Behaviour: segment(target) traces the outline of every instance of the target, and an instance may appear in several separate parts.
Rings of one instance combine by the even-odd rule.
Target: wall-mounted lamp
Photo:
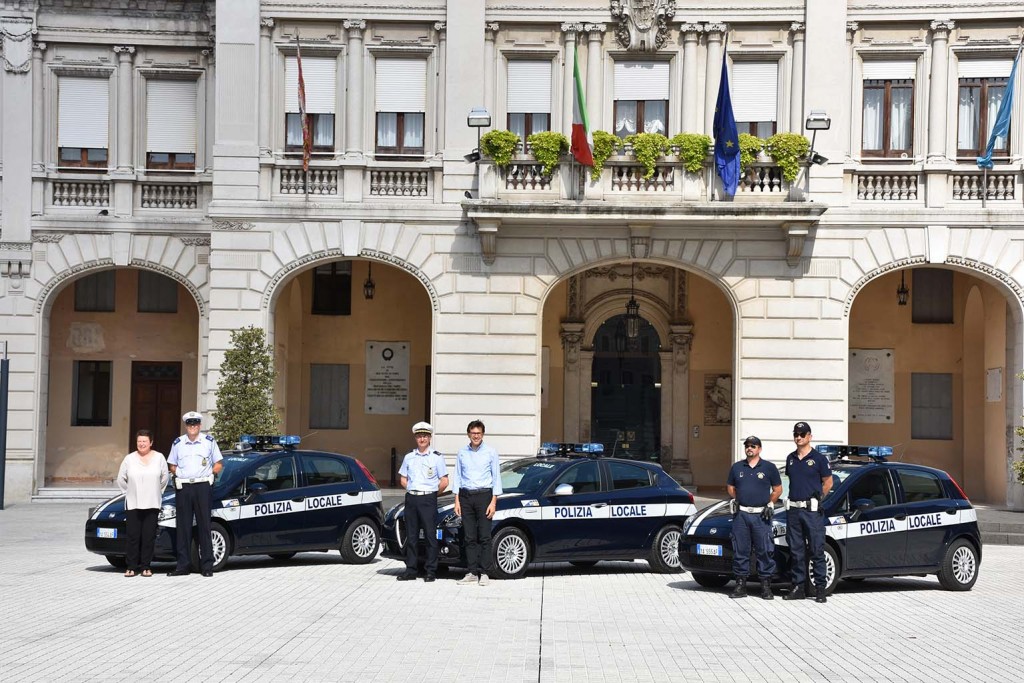
[[[901,271],[901,282],[900,286],[897,290],[898,305],[902,306],[906,306],[908,302],[909,291],[905,283],[905,271]]]
[[[464,160],[468,163],[475,163],[480,161],[482,157],[480,149],[481,128],[491,126],[491,114],[483,107],[473,107],[467,116],[467,126],[473,128],[477,128],[477,144],[476,148],[464,156]]]
[[[626,335],[628,339],[636,339],[639,334],[640,319],[639,312],[639,305],[634,296],[634,288],[635,264],[632,264],[631,273],[631,296],[626,305]]]
[[[821,110],[812,110],[808,115],[805,121],[805,129],[813,131],[810,149],[808,155],[808,159],[811,164],[822,165],[828,162],[828,159],[822,155],[814,151],[816,136],[818,130],[829,130],[831,123],[831,119],[825,111]]]
[[[373,300],[375,293],[375,283],[372,277],[372,263],[368,263],[368,275],[363,285],[363,292],[365,300]]]

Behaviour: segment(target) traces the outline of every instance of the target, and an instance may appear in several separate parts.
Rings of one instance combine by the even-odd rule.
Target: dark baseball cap
[[[760,447],[762,446],[762,442],[758,437],[754,436],[748,436],[743,442],[743,446],[751,445],[755,446]]]
[[[801,421],[796,423],[793,428],[794,434],[803,433],[810,433],[812,432],[811,428],[809,424]]]

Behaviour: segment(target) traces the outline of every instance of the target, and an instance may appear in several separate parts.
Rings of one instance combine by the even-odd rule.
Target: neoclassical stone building
[[[1010,474],[1024,398],[1017,374],[1024,370],[1023,96],[1008,75],[1024,29],[1017,2],[971,1],[907,4],[829,0],[687,4],[671,0],[443,0],[363,2],[10,0],[2,11],[0,312],[11,371],[6,481],[8,499],[110,482],[136,428],[156,429],[158,448],[167,450],[185,410],[213,411],[221,363],[233,330],[250,324],[267,330],[276,357],[282,426],[312,446],[357,455],[384,481],[392,479],[392,453],[408,450],[410,424],[428,418],[437,428],[436,447],[453,454],[470,419],[484,419],[489,440],[505,457],[529,456],[543,440],[595,440],[618,455],[658,460],[685,484],[719,487],[746,434],[758,434],[776,461],[791,450],[790,427],[797,419],[811,422],[818,442],[891,443],[903,459],[947,468],[973,498],[1021,507],[1024,495]],[[788,182],[770,157],[752,163],[734,199],[723,195],[709,158],[700,172],[687,171],[676,147],[660,158],[648,177],[630,146],[618,149],[594,175],[565,159],[547,175],[526,143],[505,167],[465,158],[489,129],[570,132],[574,61],[579,64],[591,128],[624,137],[635,132],[710,133],[724,57],[739,129],[764,138],[783,132],[807,133],[819,158]],[[996,144],[995,167],[984,177],[975,163],[1006,91],[1017,88],[1010,135]],[[313,149],[308,175],[302,170],[297,51],[300,50]],[[487,109],[491,126],[467,126],[473,108]],[[811,111],[827,115],[828,129],[805,130]]]

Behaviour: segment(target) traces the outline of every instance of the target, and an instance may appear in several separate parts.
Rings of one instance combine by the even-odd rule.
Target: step
[[[987,532],[983,531],[981,535],[983,544],[988,545],[1001,545],[1024,546],[1024,533]]]
[[[36,494],[31,497],[32,503],[40,503],[53,502],[58,503],[81,502],[102,502],[120,494],[118,488],[90,487],[73,488],[69,487],[41,487]]]
[[[979,529],[983,532],[1024,534],[1024,522],[983,521],[979,518]]]

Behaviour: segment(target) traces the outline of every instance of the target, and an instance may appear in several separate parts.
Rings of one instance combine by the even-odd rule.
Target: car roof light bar
[[[258,435],[244,434],[239,438],[239,442],[245,448],[258,449],[262,448],[277,447],[285,448],[299,445],[301,441],[301,437],[297,435]]]
[[[583,457],[585,456],[600,457],[604,452],[604,445],[601,443],[575,443],[553,442],[543,442],[537,454],[542,457],[547,456]]]
[[[879,462],[884,462],[894,454],[892,446],[823,444],[816,446],[817,450],[832,461],[848,461],[852,458],[865,458]]]

